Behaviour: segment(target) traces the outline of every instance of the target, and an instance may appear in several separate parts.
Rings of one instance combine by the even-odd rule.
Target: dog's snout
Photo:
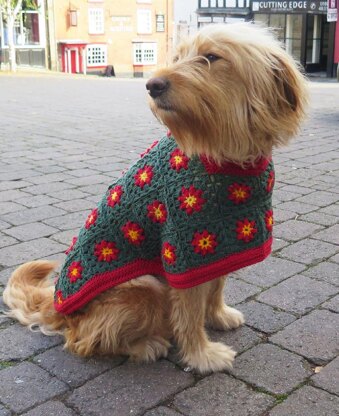
[[[146,88],[148,91],[151,97],[154,98],[161,96],[163,93],[167,91],[170,85],[169,81],[165,78],[159,77],[155,77],[157,78],[151,78],[146,84]]]

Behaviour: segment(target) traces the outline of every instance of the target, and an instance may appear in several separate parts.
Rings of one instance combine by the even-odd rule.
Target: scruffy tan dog
[[[4,300],[11,310],[9,314],[28,326],[38,326],[46,334],[63,333],[69,351],[84,356],[99,354],[124,354],[137,361],[153,361],[167,354],[171,338],[177,344],[183,362],[202,373],[220,370],[231,367],[235,353],[230,347],[209,341],[205,331],[205,324],[219,330],[236,328],[245,322],[239,311],[224,304],[223,293],[226,273],[262,260],[270,253],[272,224],[271,195],[274,179],[271,158],[272,149],[287,144],[297,131],[303,116],[306,99],[305,81],[293,61],[267,31],[250,24],[239,25],[217,25],[205,27],[196,36],[179,45],[172,65],[157,72],[147,84],[152,112],[171,130],[171,137],[163,139],[131,169],[131,173],[110,187],[101,204],[88,218],[70,252],[55,287],[47,277],[56,265],[50,262],[38,261],[25,264],[14,271],[4,292]],[[110,234],[99,238],[97,232],[100,227]],[[112,213],[113,218],[105,229],[106,216]],[[148,196],[158,188],[161,196]],[[166,277],[168,284],[151,275]],[[123,220],[122,214],[129,216],[133,210],[134,217]],[[87,277],[89,267],[96,269],[91,276]],[[147,203],[141,202],[144,194],[150,198]],[[135,257],[124,260],[132,252]]]

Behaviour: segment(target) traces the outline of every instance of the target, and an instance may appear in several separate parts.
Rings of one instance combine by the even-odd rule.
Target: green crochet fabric
[[[274,177],[273,162],[262,159],[255,168],[244,169],[229,163],[219,167],[203,158],[194,157],[190,159],[179,150],[173,138],[165,137],[153,147],[116,182],[110,186],[97,208],[92,211],[78,237],[74,239],[56,285],[55,296],[55,308],[60,312],[66,314],[74,312],[100,293],[116,285],[145,274],[165,277],[170,285],[177,288],[189,288],[243,267],[263,260],[271,251],[273,217],[271,199]]]

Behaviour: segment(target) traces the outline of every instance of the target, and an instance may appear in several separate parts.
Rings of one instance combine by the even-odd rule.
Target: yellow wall
[[[151,0],[151,3],[144,3],[140,0],[105,0],[101,1],[79,0],[54,0],[55,32],[56,41],[65,40],[78,40],[90,43],[102,43],[107,44],[107,51],[108,55],[107,64],[113,64],[117,75],[128,75],[133,76],[134,72],[142,71],[148,73],[169,63],[172,50],[173,34],[173,0]],[[134,41],[147,42],[157,42],[157,65],[146,65],[142,67],[133,67],[133,45]],[[105,19],[104,35],[89,35],[88,30],[88,8],[103,8]],[[137,9],[150,9],[152,14],[152,34],[137,34]],[[165,14],[165,32],[156,32],[156,14]],[[77,27],[72,27],[69,23],[69,9],[77,11]],[[61,57],[59,47],[59,62]],[[91,73],[91,67],[86,70]]]

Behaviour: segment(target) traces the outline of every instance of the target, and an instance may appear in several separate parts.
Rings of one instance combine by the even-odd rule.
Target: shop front
[[[306,1],[266,1],[252,0],[252,8],[254,21],[274,28],[277,36],[285,45],[287,51],[298,61],[303,65],[307,73],[326,73],[327,77],[334,77],[334,52],[335,22],[327,22],[327,1],[320,0]]]

